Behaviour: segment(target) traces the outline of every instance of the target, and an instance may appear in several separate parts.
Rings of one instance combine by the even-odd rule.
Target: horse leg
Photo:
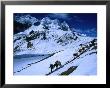
[[[51,71],[52,73],[52,69],[51,67]]]
[[[61,67],[62,66],[61,62],[59,66]]]
[[[58,64],[56,67],[57,70],[58,66]]]

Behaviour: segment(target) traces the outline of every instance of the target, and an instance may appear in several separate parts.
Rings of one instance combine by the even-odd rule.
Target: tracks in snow
[[[68,61],[64,64],[58,68],[54,70],[53,71],[46,74],[44,75],[48,75],[47,76],[57,71],[62,68],[76,59],[83,58],[85,56],[81,57],[80,57],[81,55],[85,53],[85,52],[90,51],[89,49],[91,48],[88,49],[84,52],[80,54],[80,56],[76,57],[73,57],[73,59]],[[84,56],[90,55],[98,52],[92,52],[87,54]],[[75,67],[76,67],[76,66],[75,65]],[[77,65],[77,67],[78,67],[78,66]]]
[[[22,68],[22,69],[15,72],[13,73],[21,72],[21,71],[26,69],[34,64],[36,64],[42,61],[47,59],[52,56],[62,51],[65,51],[63,50],[59,51],[58,51],[42,59],[38,61],[28,64],[27,65],[26,67]]]

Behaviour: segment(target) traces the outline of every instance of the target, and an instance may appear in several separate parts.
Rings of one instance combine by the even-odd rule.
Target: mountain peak
[[[41,24],[50,24],[51,23],[51,19],[49,17],[45,17],[41,20]]]
[[[24,15],[22,16],[15,16],[15,20],[20,23],[24,24],[28,23],[33,24],[39,20],[37,19],[36,18],[31,16],[32,15]]]

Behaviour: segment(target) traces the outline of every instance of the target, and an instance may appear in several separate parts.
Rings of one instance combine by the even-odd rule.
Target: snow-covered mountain
[[[78,38],[78,37],[74,32],[73,34],[69,27],[67,23],[66,22],[60,23],[57,19],[53,20],[52,20],[47,17],[46,17],[44,18],[43,18],[38,26],[33,25],[23,32],[21,32],[17,34],[14,35],[14,48],[15,54],[18,54],[22,52],[23,54],[23,52],[28,55],[29,51],[33,53],[44,53],[48,54],[50,51],[50,53],[52,52],[61,50],[60,47],[63,48],[65,48],[61,46],[64,46],[76,41]],[[28,47],[29,42],[31,45],[32,43],[32,48]],[[48,48],[53,47],[54,45],[55,49],[51,49],[51,50]],[[31,51],[34,50],[34,52]],[[22,19],[21,21],[23,21]]]
[[[53,20],[48,17],[46,17],[41,20],[36,19],[35,17],[32,17],[29,15],[26,16],[16,17],[16,21],[21,23],[23,24],[27,22],[31,23],[31,26],[25,30],[16,34],[14,34],[14,40],[13,38],[14,44],[14,74],[17,75],[17,74],[24,75],[30,74],[31,75],[38,75],[36,74],[42,75],[50,74],[48,75],[65,75],[65,73],[67,73],[71,75],[77,75],[77,73],[83,75],[96,75],[96,69],[97,69],[96,65],[97,59],[96,61],[97,46],[96,42],[97,42],[95,37],[89,37],[83,34],[80,34],[76,32],[72,32],[70,27],[69,26],[64,20],[64,22],[60,22],[57,18]],[[57,61],[58,60],[61,62],[62,66],[63,67],[60,67],[51,73],[49,73],[50,71],[50,70],[49,66]],[[92,63],[89,70],[86,66],[88,63],[89,65],[91,61]],[[75,58],[74,53],[81,53],[76,57],[78,58]],[[81,51],[81,48],[84,47],[84,50]],[[87,70],[82,72],[82,69]],[[83,66],[84,66],[84,68],[80,68]],[[74,70],[74,67],[78,67],[76,68]],[[41,67],[40,71],[39,68],[39,67]]]

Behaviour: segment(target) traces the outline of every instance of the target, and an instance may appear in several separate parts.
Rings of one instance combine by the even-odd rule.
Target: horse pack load
[[[50,64],[50,67],[49,68],[51,69],[51,73],[52,71],[56,66],[56,69],[61,66],[61,62],[57,60],[55,63],[56,64]]]

